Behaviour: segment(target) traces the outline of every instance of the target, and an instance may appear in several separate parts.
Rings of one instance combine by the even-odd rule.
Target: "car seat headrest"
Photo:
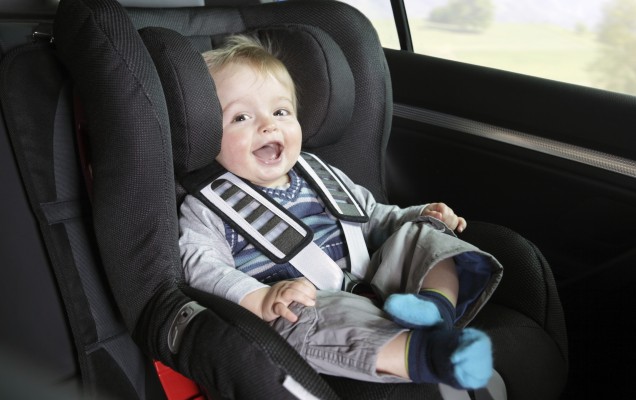
[[[188,38],[174,31],[163,28],[150,27],[142,29],[140,33],[153,59],[162,82],[168,107],[172,134],[174,162],[177,176],[182,176],[206,166],[212,162],[220,150],[222,131],[222,115],[213,83],[200,52]],[[287,67],[296,85],[299,102],[299,118],[303,131],[303,146],[309,149],[337,143],[351,120],[355,99],[354,78],[343,52],[329,36],[318,28],[292,25],[275,27],[251,32],[262,38],[266,36],[272,44],[275,53]],[[211,38],[211,42],[221,42],[221,38]]]
[[[221,110],[212,79],[200,54],[188,39],[174,31],[163,28],[148,28],[140,30],[140,34],[153,60],[163,86],[167,104],[171,132],[174,166],[178,176],[198,169],[210,163],[216,156],[220,150],[222,130]]]

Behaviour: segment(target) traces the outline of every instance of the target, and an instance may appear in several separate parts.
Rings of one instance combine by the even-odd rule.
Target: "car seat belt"
[[[329,166],[312,154],[303,152],[299,158],[298,162],[306,178],[313,183],[331,213],[339,219],[349,251],[350,272],[358,280],[363,279],[366,273],[370,259],[367,247],[361,230],[360,223],[368,221],[367,215],[357,202],[347,187],[337,176]]]
[[[271,198],[240,178],[229,172],[225,172],[197,191],[190,191],[197,197],[219,214],[222,218],[269,258],[276,263],[288,262],[321,290],[341,290],[345,275],[339,266],[313,242],[313,233],[309,227]],[[313,186],[326,203],[327,209],[339,219],[349,248],[352,275],[357,278],[362,277],[367,269],[369,257],[359,223],[369,220],[363,210],[345,186],[326,165],[308,153],[302,153],[298,165],[301,173]],[[317,172],[310,164],[317,166]]]

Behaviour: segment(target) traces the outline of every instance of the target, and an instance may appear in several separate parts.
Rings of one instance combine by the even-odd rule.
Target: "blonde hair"
[[[293,105],[297,109],[297,97],[295,85],[288,70],[280,59],[276,57],[272,48],[271,42],[267,41],[264,43],[255,37],[242,34],[230,36],[223,47],[207,51],[202,54],[211,75],[232,64],[239,64],[248,65],[264,76],[271,75],[282,84],[288,87],[291,93]]]

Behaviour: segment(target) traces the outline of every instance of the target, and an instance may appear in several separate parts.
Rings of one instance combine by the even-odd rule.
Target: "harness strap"
[[[302,152],[298,160],[298,164],[305,178],[315,185],[313,186],[318,188],[317,192],[325,202],[330,212],[340,220],[363,223],[368,221],[368,217],[365,212],[355,199],[348,188],[329,166],[314,155],[306,152]]]
[[[251,243],[276,263],[288,262],[292,265],[320,289],[340,290],[342,286],[344,275],[339,266],[313,242],[313,233],[308,227],[276,202],[269,199],[232,173],[226,172],[209,184],[203,187],[199,192],[221,216],[246,238],[252,238]]]
[[[341,225],[349,251],[350,260],[350,272],[356,279],[360,280],[365,277],[370,261],[368,250],[361,229],[360,224],[347,221],[340,220]]]
[[[368,217],[344,183],[337,176],[330,167],[315,156],[309,153],[303,152],[299,158],[298,163],[304,176],[314,184],[332,214],[338,218],[342,228],[349,251],[350,272],[357,279],[363,279],[366,274],[370,260],[368,250],[361,230],[360,223],[368,221]]]
[[[203,170],[204,174],[198,177],[194,175],[185,180],[185,185],[188,190],[210,207],[227,223],[276,264],[288,262],[320,289],[342,289],[344,274],[337,264],[313,242],[313,233],[307,225],[275,201],[242,179],[227,171],[211,175]],[[347,187],[329,166],[310,153],[303,152],[296,165],[303,176],[314,188],[331,214],[339,220],[349,252],[349,263],[351,275],[358,280],[365,277],[369,262],[369,256],[360,223],[368,221],[368,216]]]

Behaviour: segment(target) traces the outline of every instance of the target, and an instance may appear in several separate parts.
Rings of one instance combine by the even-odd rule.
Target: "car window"
[[[636,0],[404,0],[414,51],[418,53],[570,83],[623,93],[636,95],[636,30],[632,27],[636,19]],[[389,1],[345,0],[366,14],[375,26],[384,47],[400,48]]]
[[[390,0],[339,0],[345,3],[349,4],[361,11],[372,23],[377,32],[383,47],[395,49],[400,49],[399,41],[391,4]]]

